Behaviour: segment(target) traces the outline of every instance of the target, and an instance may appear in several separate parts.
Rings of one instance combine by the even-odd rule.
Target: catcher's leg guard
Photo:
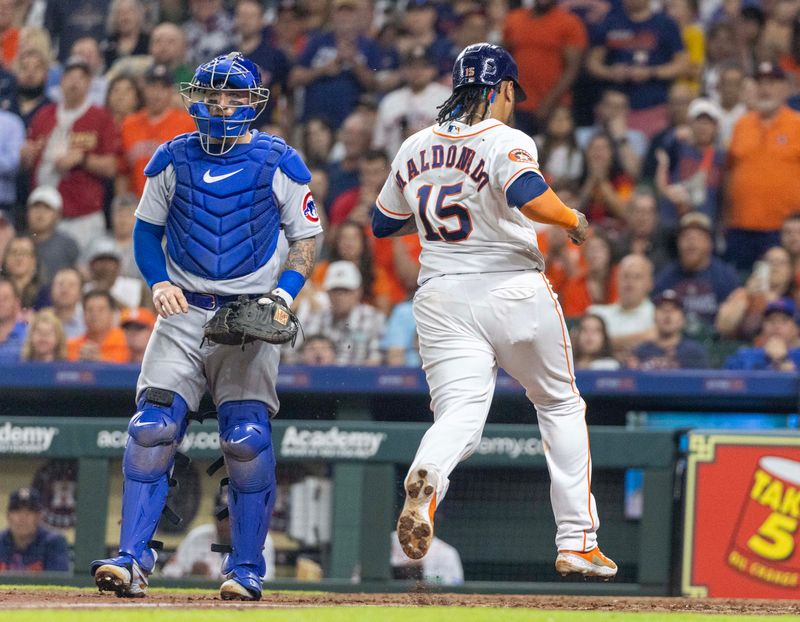
[[[173,392],[151,388],[144,391],[137,404],[139,409],[130,421],[128,429],[129,437],[123,458],[123,489],[120,546],[119,554],[135,559],[145,572],[151,572],[156,557],[148,545],[154,534],[166,502],[169,474],[172,469],[177,448],[182,440],[188,424],[187,416],[188,406],[181,396]],[[97,568],[93,562],[93,571]]]
[[[235,581],[247,588],[254,598],[261,598],[261,579],[266,572],[263,550],[275,500],[275,463],[268,410],[263,402],[249,400],[223,403],[218,408],[221,447],[224,454],[229,477],[228,502],[231,527],[231,552],[224,561],[222,571]],[[232,592],[221,593],[223,598],[241,598]]]

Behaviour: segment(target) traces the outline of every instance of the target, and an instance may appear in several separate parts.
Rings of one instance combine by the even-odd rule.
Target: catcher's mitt
[[[273,294],[267,294],[257,299],[251,299],[246,296],[240,296],[237,300],[222,306],[204,326],[204,338],[215,343],[227,345],[243,345],[258,340],[274,344],[281,344],[291,342],[293,346],[300,326],[296,316],[280,297]]]

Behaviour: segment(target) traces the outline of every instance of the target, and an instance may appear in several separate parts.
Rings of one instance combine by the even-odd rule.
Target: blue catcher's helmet
[[[224,154],[232,149],[238,138],[247,132],[251,124],[264,109],[269,97],[269,90],[262,87],[259,69],[254,63],[236,51],[217,57],[197,68],[191,82],[181,84],[181,91],[186,108],[194,120],[199,133],[202,147],[207,153]],[[226,101],[222,101],[222,93],[226,93]],[[225,116],[225,111],[234,110]]]
[[[452,77],[454,90],[471,85],[497,86],[501,82],[505,80],[513,80],[515,87],[516,101],[524,101],[527,97],[519,82],[518,67],[510,53],[501,46],[488,43],[478,43],[467,46],[459,55],[454,64]]]

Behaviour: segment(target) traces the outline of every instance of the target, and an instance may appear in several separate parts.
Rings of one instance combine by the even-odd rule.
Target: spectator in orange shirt
[[[800,212],[800,115],[785,104],[791,89],[783,70],[777,65],[766,62],[760,64],[757,71],[757,94],[755,109],[741,117],[734,127],[728,154],[727,199],[726,203],[727,249],[725,258],[740,271],[749,271],[755,260],[769,248],[780,244],[780,229],[785,219],[793,213]]]
[[[180,134],[194,131],[194,122],[186,112],[174,106],[174,76],[166,65],[156,63],[146,72],[143,85],[144,109],[126,117],[122,125],[121,133],[124,156],[122,160],[121,173],[117,178],[116,193],[121,194],[126,191],[131,191],[141,197],[145,182],[144,168],[159,145]]]
[[[611,304],[618,300],[616,269],[612,264],[612,252],[610,243],[604,235],[595,230],[581,248],[582,252],[581,265],[578,274],[567,279],[558,295],[565,315],[568,319],[582,316],[591,304]]]
[[[546,120],[558,104],[570,105],[571,101],[571,89],[577,77],[588,42],[586,29],[578,17],[557,6],[556,0],[535,0],[532,8],[521,8],[511,11],[506,18],[503,36],[504,44],[519,63],[520,83],[527,95],[527,100],[516,105],[516,126],[530,135],[543,130]]]
[[[126,364],[130,359],[130,354],[123,329],[116,324],[116,304],[109,292],[102,290],[93,290],[84,295],[83,300],[84,319],[86,326],[86,334],[80,337],[69,340],[67,347],[67,359],[73,361],[89,361]]]
[[[126,340],[130,353],[130,357],[129,362],[134,363],[141,364],[144,356],[145,351],[156,322],[156,316],[150,309],[139,307],[140,308],[125,309],[120,316],[120,325],[125,334]]]

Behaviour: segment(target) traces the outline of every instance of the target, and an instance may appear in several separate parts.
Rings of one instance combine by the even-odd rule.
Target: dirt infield
[[[380,594],[368,593],[321,593],[265,592],[263,601],[255,603],[234,603],[221,601],[214,592],[204,593],[174,593],[155,591],[143,599],[119,599],[110,594],[78,589],[26,591],[24,587],[13,589],[0,589],[0,609],[78,608],[119,607],[202,608],[279,608],[356,606],[421,606],[500,607],[557,610],[649,612],[677,612],[762,615],[800,614],[800,601],[626,597],[450,594],[416,592]]]

